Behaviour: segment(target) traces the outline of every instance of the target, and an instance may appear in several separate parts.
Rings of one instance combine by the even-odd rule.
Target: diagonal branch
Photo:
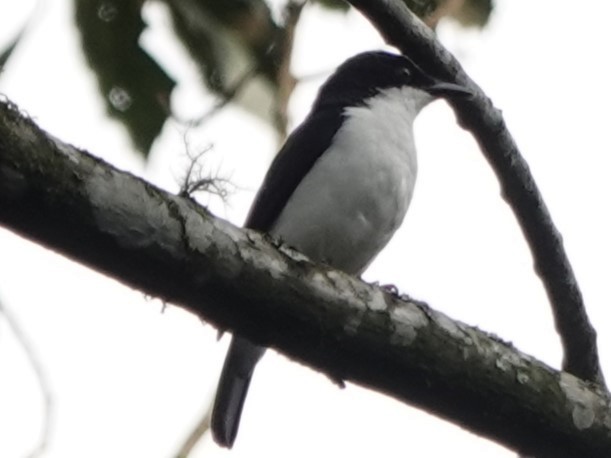
[[[0,225],[144,292],[182,307],[222,329],[231,329],[260,344],[271,347],[332,377],[360,384],[426,410],[516,450],[541,457],[567,458],[572,457],[606,458],[611,447],[611,399],[607,393],[568,374],[560,373],[476,328],[454,321],[422,304],[402,298],[327,267],[314,264],[292,250],[279,246],[265,236],[238,228],[212,215],[193,201],[166,192],[46,134],[12,106],[0,101]]]
[[[600,365],[596,341],[596,332],[589,321],[581,293],[563,245],[562,238],[555,226],[543,199],[525,161],[506,127],[500,110],[496,109],[490,100],[464,71],[458,62],[436,39],[432,31],[419,21],[400,0],[348,0],[373,23],[388,42],[394,45],[428,71],[446,81],[458,83],[469,88],[474,94],[473,98],[450,101],[461,125],[472,133],[499,180],[503,196],[513,210],[527,241],[534,259],[535,269],[541,280],[550,300],[557,330],[560,336],[564,351],[563,369],[583,379],[604,385],[604,378]]]

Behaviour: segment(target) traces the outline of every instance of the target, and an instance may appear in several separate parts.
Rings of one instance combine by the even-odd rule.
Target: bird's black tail
[[[255,366],[265,351],[263,347],[256,346],[249,341],[238,336],[234,336],[228,351],[220,378],[212,412],[211,427],[213,438],[221,446],[231,448],[236,437],[243,407]]]

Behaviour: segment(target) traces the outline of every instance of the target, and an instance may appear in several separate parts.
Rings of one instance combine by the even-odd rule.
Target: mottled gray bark
[[[570,375],[558,372],[480,330],[451,320],[420,302],[402,298],[330,268],[309,262],[305,257],[259,234],[243,230],[213,216],[190,199],[175,196],[48,135],[10,105],[0,102],[0,225],[106,274],[123,283],[188,310],[221,329],[232,329],[260,344],[272,347],[338,380],[357,383],[415,405],[516,450],[542,457],[608,457],[611,446],[609,396]]]

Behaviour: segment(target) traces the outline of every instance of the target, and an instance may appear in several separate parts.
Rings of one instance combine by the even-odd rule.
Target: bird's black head
[[[327,106],[351,106],[360,105],[383,90],[391,88],[408,86],[425,91],[434,96],[450,96],[456,94],[464,95],[469,93],[466,89],[454,84],[443,82],[427,74],[412,61],[404,56],[381,51],[372,51],[359,54],[342,63],[322,86],[314,106],[320,108]]]

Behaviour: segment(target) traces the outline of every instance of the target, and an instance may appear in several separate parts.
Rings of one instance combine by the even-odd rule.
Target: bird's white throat
[[[330,146],[296,188],[276,222],[271,232],[315,260],[322,261],[352,274],[361,273],[380,250],[385,246],[402,222],[412,197],[417,173],[417,161],[413,133],[413,122],[420,110],[434,98],[417,88],[389,88],[366,101],[365,105],[345,108],[346,119],[336,134]]]

